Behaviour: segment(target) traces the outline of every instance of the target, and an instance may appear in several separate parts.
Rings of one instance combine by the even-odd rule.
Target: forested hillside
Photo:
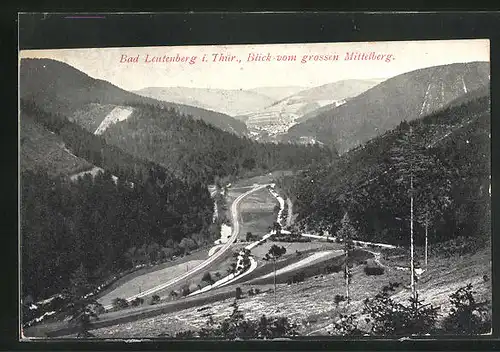
[[[49,131],[42,125],[35,121],[34,117],[23,112],[20,122],[20,165],[21,171],[32,170],[44,170],[51,175],[71,175],[91,168],[92,164],[87,161],[72,154],[61,137]]]
[[[288,132],[288,140],[297,140],[303,137],[310,137],[327,145],[335,146],[339,152],[343,153],[374,138],[395,127],[403,121],[410,121],[428,115],[441,109],[459,97],[480,88],[489,83],[489,62],[469,62],[467,63],[457,63],[420,69],[402,74],[389,79],[353,98],[342,105],[322,112],[316,117],[309,119],[290,128]]]
[[[46,112],[32,101],[22,99],[21,104],[21,119],[35,123],[45,130],[44,138],[33,141],[35,150],[49,135],[58,140],[86,166],[97,165],[107,172],[94,178],[89,175],[77,183],[71,182],[67,176],[76,170],[62,168],[65,164],[51,163],[50,154],[35,160],[23,157],[21,180],[21,214],[23,293],[39,300],[68,287],[71,274],[82,264],[92,284],[96,285],[111,276],[140,263],[147,263],[169,258],[213,242],[218,234],[218,224],[212,224],[213,202],[206,186],[217,176],[238,175],[250,170],[257,171],[278,168],[302,167],[312,161],[332,160],[335,155],[327,148],[288,145],[260,144],[220,130],[201,121],[180,115],[175,109],[152,105],[131,104],[138,113],[127,120],[113,125],[101,135],[96,135],[61,115]],[[111,174],[118,177],[117,185],[112,179]]]
[[[281,185],[293,200],[294,212],[298,213],[297,226],[310,231],[328,230],[334,234],[338,228],[343,215],[347,211],[358,229],[360,239],[408,245],[410,208],[409,193],[412,173],[415,199],[416,243],[422,243],[424,229],[427,222],[430,242],[442,241],[459,236],[486,238],[490,235],[490,98],[486,86],[451,103],[446,109],[409,123],[404,121],[396,128],[345,154],[332,164],[315,166],[298,175],[281,180]]]
[[[212,242],[218,233],[217,224],[212,224],[213,202],[205,185],[195,181],[189,183],[177,178],[158,165],[132,156],[112,145],[108,145],[102,137],[93,134],[61,116],[44,112],[31,102],[21,101],[21,132],[23,153],[64,145],[53,153],[46,155],[38,154],[21,157],[21,213],[23,296],[29,294],[37,300],[58,292],[69,286],[70,275],[82,263],[89,277],[90,282],[97,285],[110,276],[140,263],[147,263],[169,258]],[[99,174],[93,179],[89,174],[78,182],[71,182],[67,176],[76,171],[66,159],[53,159],[63,152],[79,162],[81,168],[97,165],[106,170],[106,174]],[[117,184],[112,179],[111,174],[118,176]],[[133,187],[126,181],[134,181]],[[64,150],[67,146],[71,153]]]
[[[188,185],[178,180],[170,179],[162,182],[153,174],[143,183],[130,187],[119,180],[116,185],[109,172],[92,177],[88,176],[75,183],[63,178],[49,177],[46,173],[26,171],[21,174],[21,229],[23,297],[29,294],[36,300],[55,294],[68,287],[71,275],[82,263],[91,284],[97,285],[112,275],[138,264],[160,261],[212,242],[217,235],[217,224],[212,224],[213,204],[207,189],[200,184]]]
[[[131,104],[143,103],[150,104],[159,104],[166,108],[174,108],[183,114],[188,114],[197,119],[201,119],[223,130],[240,135],[246,135],[247,131],[244,123],[224,114],[192,106],[160,101],[128,92],[105,81],[93,78],[65,63],[49,59],[22,59],[20,65],[20,98],[31,101],[43,108],[46,112],[60,114],[94,132],[98,125],[102,122],[113,107],[125,107]]]
[[[328,162],[337,157],[336,152],[316,145],[311,146],[290,144],[258,143],[247,138],[242,138],[210,126],[203,121],[190,119],[179,114],[176,110],[154,105],[134,104],[136,113],[126,120],[115,124],[108,128],[103,135],[108,143],[119,147],[133,155],[156,162],[170,170],[180,177],[191,180],[195,179],[208,183],[212,183],[215,176],[242,176],[246,171],[255,170],[265,172],[282,169],[300,169],[313,162]]]
[[[158,175],[166,175],[167,170],[153,163],[130,155],[115,146],[107,144],[101,136],[95,135],[82,127],[60,115],[48,113],[30,101],[22,100],[20,106],[21,136],[26,135],[25,139],[21,141],[22,156],[30,150],[23,147],[23,143],[31,143],[31,149],[39,151],[45,145],[53,145],[49,138],[56,139],[79,160],[82,166],[77,169],[66,167],[66,164],[59,162],[55,163],[51,154],[38,154],[37,158],[26,156],[21,159],[21,170],[43,170],[51,174],[68,176],[93,165],[98,166],[125,180],[139,182],[149,176],[150,169],[157,170]],[[30,127],[30,122],[39,126],[39,130],[46,132],[38,138],[31,137],[33,133]]]

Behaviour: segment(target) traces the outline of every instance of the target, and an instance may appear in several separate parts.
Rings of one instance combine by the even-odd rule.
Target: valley
[[[20,197],[22,334],[26,339],[69,338],[276,338],[302,336],[388,336],[484,334],[491,330],[491,105],[489,62],[470,61],[425,67],[387,77],[375,70],[367,78],[336,79],[325,76],[319,85],[300,80],[238,89],[156,85],[128,91],[54,59],[24,58],[20,60]],[[463,326],[464,316],[473,323]]]

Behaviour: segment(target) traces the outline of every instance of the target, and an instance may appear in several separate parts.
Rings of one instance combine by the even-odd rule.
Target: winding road
[[[233,220],[233,227],[231,236],[227,242],[215,253],[197,266],[190,270],[184,274],[164,283],[142,292],[126,298],[127,301],[131,301],[137,298],[151,295],[157,292],[165,289],[200,272],[202,270],[214,262],[227,251],[237,238],[240,230],[240,226],[238,214],[238,208],[239,204],[244,198],[252,193],[264,188],[269,185],[265,184],[263,185],[259,185],[244,193],[237,197],[232,204],[231,209],[231,213]],[[112,304],[104,307],[107,310],[112,309]]]

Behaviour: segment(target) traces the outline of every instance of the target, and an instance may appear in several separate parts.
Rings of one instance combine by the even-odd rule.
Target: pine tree
[[[274,294],[275,308],[277,305],[277,301],[276,294],[277,290],[276,279],[276,261],[283,256],[286,252],[286,248],[273,244],[264,258],[264,260],[268,261],[272,260],[273,261],[274,273]]]
[[[415,203],[416,199],[423,202],[422,197],[429,182],[434,182],[429,180],[429,176],[431,173],[432,159],[423,144],[418,142],[412,126],[404,122],[398,127],[402,135],[396,142],[391,151],[393,164],[396,174],[400,177],[394,182],[407,188],[409,194],[410,202],[410,269],[412,297],[415,302],[417,299],[417,294],[415,278],[414,230],[415,220],[416,222]]]
[[[349,289],[351,274],[349,268],[350,265],[349,260],[349,254],[354,248],[353,238],[357,237],[357,232],[355,228],[352,224],[347,212],[346,211],[341,221],[341,226],[337,233],[337,237],[343,241],[344,245],[345,266],[344,273],[345,282],[346,290],[346,300],[348,305],[350,301]]]
[[[93,335],[88,332],[91,328],[93,319],[98,319],[98,315],[103,309],[102,305],[97,302],[90,293],[91,287],[89,283],[87,270],[82,263],[77,270],[72,275],[71,280],[70,278],[71,285],[70,289],[66,291],[69,301],[68,307],[71,318],[70,321],[76,324],[78,329],[78,337],[90,337]]]
[[[438,158],[429,155],[427,159],[428,165],[428,170],[416,196],[416,200],[419,206],[416,210],[416,221],[423,226],[425,230],[424,259],[425,269],[428,265],[428,249],[429,245],[428,236],[429,228],[432,224],[451,204],[450,192],[452,187],[449,170],[445,168]]]

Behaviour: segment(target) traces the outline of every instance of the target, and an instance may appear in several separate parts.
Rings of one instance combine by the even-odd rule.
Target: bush
[[[191,330],[186,330],[188,331],[181,331],[177,333],[176,332],[175,338],[180,339],[188,339],[195,338],[196,336],[195,332]]]
[[[326,274],[337,273],[341,271],[343,266],[341,265],[332,265],[325,267],[324,271]]]
[[[361,314],[365,316],[365,331],[360,331],[354,315],[340,315],[341,319],[334,323],[334,330],[330,333],[344,335],[356,335],[363,334],[379,336],[404,336],[434,334],[439,333],[462,335],[474,335],[488,333],[491,329],[491,317],[486,305],[488,300],[477,304],[471,284],[460,288],[450,296],[450,302],[452,306],[451,312],[443,321],[441,330],[437,325],[437,312],[440,307],[434,307],[430,304],[424,304],[418,299],[409,298],[409,304],[396,303],[390,297],[400,283],[391,283],[387,286],[383,287],[382,291],[373,298],[364,300],[364,307]],[[344,300],[343,296],[338,295],[334,297],[336,303]]]
[[[393,301],[390,297],[390,292],[394,291],[396,287],[399,287],[400,283],[391,283],[390,285],[383,288],[381,293],[377,294],[373,299],[365,299],[362,313],[368,315],[367,323],[371,323],[371,334],[385,336],[404,335],[402,336],[433,334],[436,330],[437,312],[440,309],[429,304],[423,304],[421,300],[409,298],[409,304],[405,305]]]
[[[461,335],[476,335],[489,332],[491,328],[491,318],[488,311],[485,306],[489,302],[485,301],[480,303],[476,302],[472,288],[472,284],[467,284],[469,285],[459,288],[457,291],[450,295],[450,301],[452,306],[450,314],[443,321],[443,328],[447,333]]]
[[[332,332],[329,332],[329,334],[347,336],[360,336],[364,335],[364,332],[358,328],[358,324],[356,319],[356,315],[353,314],[347,315],[340,314],[338,321],[334,323],[333,330]]]
[[[235,290],[235,295],[236,299],[240,299],[242,296],[242,291],[240,287],[237,287]]]
[[[342,295],[336,294],[334,298],[334,302],[337,307],[341,302],[346,301],[346,297]]]
[[[364,270],[365,274],[371,276],[373,275],[376,276],[384,274],[385,270],[383,267],[374,261],[372,260],[369,261],[368,260],[364,268]]]
[[[182,296],[186,296],[190,294],[191,293],[190,289],[188,285],[184,285],[181,289],[181,294]]]
[[[302,282],[305,280],[305,274],[304,272],[301,272],[294,274],[292,277],[288,278],[287,283],[290,284]]]
[[[158,295],[153,295],[150,302],[151,305],[158,304],[160,301],[160,296]]]
[[[136,298],[131,302],[131,306],[136,307],[143,304],[144,303],[144,299],[139,297]]]
[[[124,309],[129,307],[129,304],[127,300],[123,298],[115,298],[112,302],[113,307],[116,309]]]
[[[273,317],[269,318],[263,315],[259,320],[254,320],[246,319],[235,302],[233,305],[234,309],[230,316],[216,326],[214,321],[210,318],[207,322],[205,327],[196,332],[190,330],[176,334],[176,338],[191,338],[198,337],[202,338],[235,339],[259,339],[276,338],[288,336],[297,336],[296,325],[290,322],[287,317]]]
[[[210,284],[213,284],[214,282],[214,280],[212,278],[210,273],[209,272],[205,272],[205,273],[202,278],[202,281],[204,281]]]

